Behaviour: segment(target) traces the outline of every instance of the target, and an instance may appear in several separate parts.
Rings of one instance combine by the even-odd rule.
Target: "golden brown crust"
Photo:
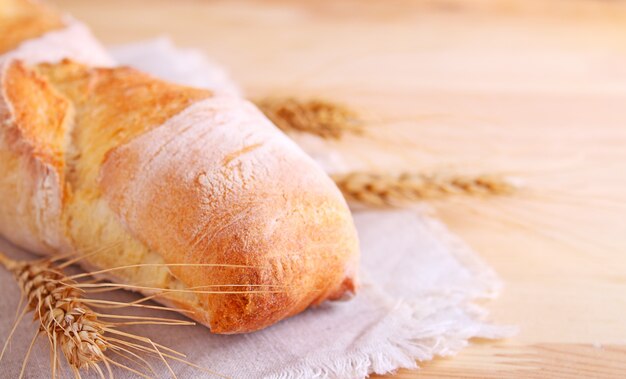
[[[249,332],[264,327],[329,298],[337,298],[345,292],[354,290],[358,252],[356,235],[347,206],[333,183],[304,153],[294,147],[252,106],[240,100],[217,98],[195,104],[199,118],[181,115],[162,126],[110,152],[102,169],[102,183],[105,198],[131,231],[169,263],[214,264],[231,264],[251,266],[244,268],[206,267],[177,267],[171,271],[189,288],[223,286],[229,290],[244,290],[263,293],[231,294],[209,294],[200,297],[200,302],[208,312],[201,321],[208,324],[215,333]],[[214,142],[220,134],[220,143]]]
[[[56,250],[60,247],[63,232],[60,220],[63,200],[66,140],[72,111],[70,103],[62,96],[42,77],[19,62],[0,64],[0,121],[3,127],[0,131],[0,145],[5,146],[1,151],[0,168],[3,174],[3,179],[0,183],[0,189],[2,201],[0,216],[1,231],[15,242],[29,248],[48,252]],[[28,215],[20,217],[20,213]]]
[[[74,251],[85,253],[101,250],[83,261],[90,268],[107,268],[144,263],[235,264],[247,267],[159,267],[114,271],[112,278],[126,283],[182,290],[168,294],[160,301],[195,311],[194,317],[217,333],[238,333],[257,330],[321,302],[354,291],[358,259],[358,243],[349,210],[335,185],[315,164],[251,105],[237,98],[214,97],[212,92],[168,84],[129,68],[91,68],[68,61],[29,68],[18,61],[4,62],[0,86],[0,167],[4,175],[0,180],[0,231],[15,242],[39,252]],[[54,28],[54,17],[36,28],[25,25],[21,37],[0,37],[0,48]],[[228,291],[248,291],[240,294],[189,294],[189,288]]]
[[[81,252],[90,252],[96,246],[106,247],[107,252],[89,258],[85,263],[91,267],[106,268],[152,261],[170,263],[246,265],[242,268],[182,267],[147,272],[117,272],[115,280],[142,285],[146,279],[157,287],[248,292],[240,294],[171,295],[163,301],[197,312],[194,317],[217,333],[237,333],[257,330],[301,311],[309,306],[354,290],[358,252],[355,230],[345,202],[329,178],[250,104],[234,98],[213,98],[211,92],[170,85],[128,68],[96,69],[66,61],[58,64],[40,64],[33,70],[15,62],[7,73],[6,90],[15,109],[12,114],[25,142],[29,135],[35,148],[18,153],[27,158],[39,154],[58,173],[59,187],[67,189],[65,196],[58,196],[63,208],[60,220],[67,245]]]
[[[210,92],[186,88],[162,82],[131,68],[92,68],[68,61],[57,64],[39,64],[37,69],[55,88],[74,105],[74,127],[72,132],[67,155],[66,180],[65,186],[71,194],[65,204],[63,222],[66,226],[68,243],[79,252],[87,252],[103,248],[106,253],[94,255],[85,263],[94,268],[104,268],[145,263],[163,263],[161,259],[121,225],[102,197],[102,193],[98,180],[101,165],[110,150],[159,125],[197,100],[211,96]],[[148,270],[115,272],[113,280],[134,284],[167,288],[178,285],[166,268]],[[195,300],[193,296],[171,296],[189,301]]]
[[[97,185],[96,179],[99,167],[106,153],[111,149],[159,125],[197,100],[212,96],[210,92],[183,87],[156,80],[152,77],[129,67],[107,68],[92,68],[67,60],[57,64],[44,63],[37,66],[37,70],[44,76],[50,84],[73,104],[75,111],[75,123],[81,127],[74,129],[71,140],[74,148],[74,155],[81,158],[68,162],[72,165],[69,183],[75,191],[88,186],[93,190]]]
[[[64,27],[63,17],[57,12],[39,3],[27,0],[0,0],[0,55],[15,48],[24,41],[29,39],[38,37],[47,32]]]
[[[51,86],[47,80],[33,70],[27,69],[19,60],[8,64],[3,82],[6,96],[12,112],[13,126],[10,130],[7,142],[12,146],[28,150],[30,154],[37,156],[40,160],[52,166],[62,174],[64,167],[64,156],[66,136],[68,130],[67,117],[70,110],[70,103]]]

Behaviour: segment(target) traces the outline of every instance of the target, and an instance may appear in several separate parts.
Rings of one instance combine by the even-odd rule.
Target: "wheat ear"
[[[80,302],[81,292],[73,286],[77,282],[69,281],[64,283],[65,277],[62,272],[58,271],[46,260],[20,262],[8,259],[5,255],[0,255],[2,264],[14,275],[26,300],[26,310],[34,313],[35,320],[39,321],[39,331],[45,333],[51,341],[56,341],[71,367],[78,369],[93,367],[104,360],[104,353],[107,349],[107,343],[104,334],[105,325],[99,322],[95,312]]]
[[[256,104],[265,115],[277,126],[282,130],[286,132],[296,131],[310,133],[326,139],[339,139],[346,134],[363,134],[363,123],[355,112],[343,105],[320,99],[302,100],[291,97],[271,97],[255,101]]]
[[[431,175],[416,173],[386,174],[362,172],[354,172],[346,174],[333,175],[332,178],[348,200],[356,201],[367,205],[380,207],[385,206],[396,206],[416,201],[440,199],[446,197],[459,195],[480,196],[506,195],[514,193],[517,187],[513,182],[505,178],[492,175],[469,176],[447,175]]]
[[[0,252],[0,262],[16,279],[26,304],[19,314],[0,354],[0,361],[17,326],[26,313],[32,312],[39,327],[35,338],[40,334],[46,335],[50,343],[52,356],[51,365],[53,379],[59,366],[57,348],[61,350],[76,378],[81,378],[79,370],[83,369],[96,371],[103,378],[102,363],[112,377],[111,366],[116,366],[142,377],[148,377],[148,375],[112,359],[104,353],[109,351],[155,373],[141,354],[149,354],[160,359],[167,367],[172,376],[176,377],[165,358],[170,358],[220,376],[182,359],[183,354],[154,342],[147,338],[118,330],[119,326],[138,324],[182,325],[194,325],[193,322],[162,318],[101,314],[95,311],[89,306],[130,307],[142,306],[139,301],[125,303],[84,298],[87,292],[82,288],[84,284],[64,274],[61,268],[65,265],[57,263],[55,258],[30,261],[15,261]],[[34,338],[28,350],[20,376],[23,376],[27,360],[35,340]],[[148,308],[163,309],[155,306],[144,306]],[[109,318],[113,321],[102,321]]]

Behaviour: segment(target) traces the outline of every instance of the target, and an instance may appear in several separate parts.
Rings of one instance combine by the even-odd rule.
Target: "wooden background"
[[[400,371],[396,377],[467,377],[471,378],[540,377],[626,377],[626,4],[616,1],[478,1],[257,1],[57,0],[58,5],[91,25],[97,36],[108,44],[121,43],[168,34],[180,45],[198,47],[227,67],[249,96],[284,94],[321,97],[342,101],[368,115],[375,137],[360,143],[363,158],[383,169],[393,166],[434,171],[453,168],[462,172],[505,172],[520,179],[526,189],[510,199],[451,199],[433,204],[440,217],[496,269],[507,285],[500,299],[486,305],[499,323],[520,325],[520,335],[505,341],[477,341],[456,357],[425,363],[419,372]],[[389,157],[372,162],[371,150],[380,150]]]

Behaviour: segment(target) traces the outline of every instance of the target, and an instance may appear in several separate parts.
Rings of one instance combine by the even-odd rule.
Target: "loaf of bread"
[[[358,242],[350,212],[341,194],[324,172],[246,100],[163,82],[130,68],[115,66],[83,24],[25,0],[0,0],[0,221],[0,234],[14,243],[39,254],[82,254],[81,264],[90,270],[111,270],[100,273],[107,278],[148,294],[164,288],[156,300],[190,312],[190,316],[218,333],[241,333],[260,329],[326,300],[339,298],[355,291],[358,264]]]

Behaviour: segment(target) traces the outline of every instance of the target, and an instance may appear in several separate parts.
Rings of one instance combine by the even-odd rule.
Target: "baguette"
[[[102,276],[148,294],[158,289],[165,290],[156,300],[190,312],[189,316],[211,328],[214,333],[240,333],[258,330],[324,301],[337,299],[356,290],[358,265],[358,239],[347,204],[330,178],[251,104],[241,99],[167,83],[127,67],[94,67],[89,64],[111,65],[102,48],[84,32],[66,33],[75,21],[59,17],[65,24],[29,22],[29,28],[39,33],[18,32],[25,38],[21,43],[0,36],[0,233],[14,243],[39,254],[72,253],[84,255],[81,264],[90,270],[104,270]],[[21,27],[22,23],[10,22],[5,8],[0,7],[0,31]],[[84,45],[103,54],[80,56],[84,50],[66,47]],[[51,47],[45,59],[38,48],[33,54],[32,44]],[[51,37],[67,39],[63,45],[45,44]],[[23,6],[35,19],[38,7],[31,4]],[[58,60],[62,53],[74,60]],[[8,3],[26,4],[25,0],[12,0]]]

